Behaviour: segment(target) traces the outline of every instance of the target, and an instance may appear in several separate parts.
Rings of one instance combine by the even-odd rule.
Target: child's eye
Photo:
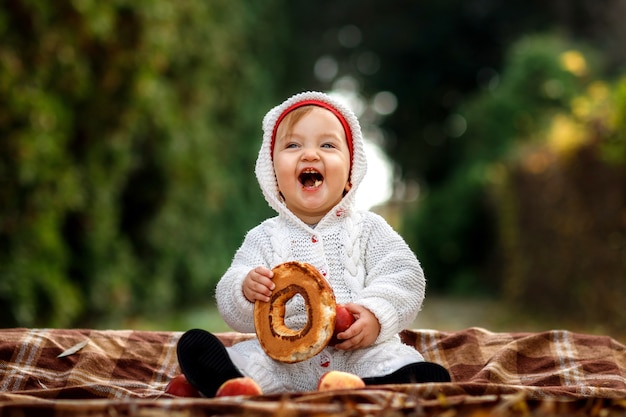
[[[293,143],[288,143],[285,147],[286,149],[290,149],[297,148],[299,145],[296,143],[291,142]]]
[[[331,143],[324,143],[323,145],[322,143],[322,148],[335,148],[335,145]]]

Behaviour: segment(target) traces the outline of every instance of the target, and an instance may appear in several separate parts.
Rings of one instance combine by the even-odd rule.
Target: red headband
[[[314,99],[308,99],[306,100],[300,101],[292,105],[282,112],[275,123],[272,134],[270,148],[270,155],[273,159],[273,152],[277,129],[281,122],[288,113],[300,107],[307,105],[313,105],[324,108],[330,111],[338,118],[344,129],[349,150],[352,165],[353,149],[352,133],[348,123],[342,114],[335,108],[326,102]]]

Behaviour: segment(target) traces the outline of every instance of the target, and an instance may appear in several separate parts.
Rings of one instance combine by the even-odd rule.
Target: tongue
[[[308,177],[303,181],[303,185],[306,187],[319,187],[317,186],[321,185],[322,181],[312,176],[309,177]]]

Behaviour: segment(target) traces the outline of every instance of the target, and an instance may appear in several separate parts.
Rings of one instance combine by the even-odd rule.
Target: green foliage
[[[585,326],[600,322],[607,332],[623,333],[626,328],[624,281],[626,270],[626,225],[623,220],[626,201],[626,160],[616,150],[624,145],[626,127],[618,122],[624,114],[620,104],[624,99],[624,79],[614,84],[596,81],[572,101],[569,108],[552,118],[549,129],[536,135],[541,138],[502,166],[500,181],[492,185],[499,222],[499,239],[504,262],[501,269],[504,297],[510,305],[522,310],[530,307],[548,317],[564,317]]]
[[[602,158],[610,164],[619,165],[626,165],[626,78],[623,78],[620,82],[616,83],[614,91],[613,100],[610,105],[611,105],[612,114],[609,121],[604,121],[609,124],[611,133],[600,145],[600,150]]]
[[[513,44],[504,64],[497,86],[485,90],[458,108],[458,116],[465,120],[467,128],[459,137],[453,139],[455,149],[452,173],[436,187],[427,190],[405,222],[404,233],[424,264],[428,274],[431,288],[441,290],[483,291],[487,288],[498,290],[497,278],[489,278],[495,242],[494,228],[495,220],[489,206],[488,188],[493,174],[492,164],[506,158],[516,146],[533,141],[534,136],[547,126],[552,114],[567,107],[572,98],[581,90],[592,69],[585,67],[585,72],[576,74],[564,66],[563,57],[574,46],[557,36],[549,35],[526,36]],[[452,247],[454,256],[448,256]]]
[[[275,58],[285,40],[256,36],[280,22],[280,0],[255,5],[240,1],[113,1],[65,0],[52,3],[22,0],[2,5],[0,12],[0,141],[0,315],[4,326],[62,326],[113,323],[120,317],[148,311],[178,308],[181,303],[206,302],[246,230],[269,212],[253,180],[253,163],[260,139],[259,126],[262,115],[275,101],[272,91],[281,71]]]
[[[415,243],[435,288],[467,290],[469,284],[490,284],[491,290],[499,289],[509,305],[521,312],[531,311],[546,318],[566,318],[582,327],[601,322],[607,331],[623,332],[626,326],[624,286],[626,235],[623,212],[626,201],[626,175],[624,107],[626,92],[624,79],[613,83],[598,80],[589,62],[599,62],[592,52],[554,38],[537,37],[523,40],[513,48],[498,88],[479,96],[458,110],[467,120],[467,130],[458,140],[458,170],[442,187],[430,192],[421,203],[413,224],[420,240]],[[451,260],[441,255],[452,243],[466,252]],[[492,230],[484,230],[483,225],[496,225]]]

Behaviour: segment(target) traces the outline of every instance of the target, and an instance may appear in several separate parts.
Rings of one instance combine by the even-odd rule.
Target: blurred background
[[[385,0],[304,1],[196,0],[173,1],[14,0],[0,4],[0,327],[74,327],[182,330],[199,326],[215,331],[227,329],[214,310],[214,288],[249,229],[273,213],[265,203],[253,173],[264,113],[287,97],[302,90],[323,90],[346,99],[360,116],[367,141],[371,170],[359,197],[360,205],[382,214],[404,237],[422,262],[428,280],[427,299],[414,327],[454,330],[471,326],[508,331],[559,328],[624,337],[626,333],[626,105],[626,0],[445,0],[431,1]]]

